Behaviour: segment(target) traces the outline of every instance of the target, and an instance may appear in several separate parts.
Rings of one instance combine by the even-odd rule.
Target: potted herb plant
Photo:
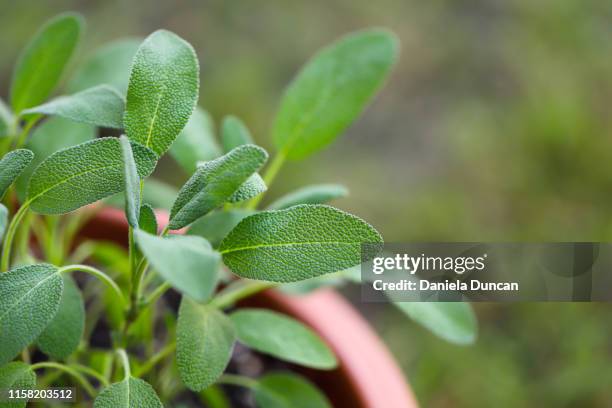
[[[311,186],[285,196],[262,211],[258,203],[287,159],[302,159],[326,146],[356,118],[384,81],[397,57],[397,41],[391,33],[377,29],[352,33],[319,52],[290,84],[281,102],[272,133],[277,152],[267,167],[268,153],[255,144],[241,120],[228,116],[222,125],[222,148],[211,137],[210,118],[197,104],[200,82],[198,60],[192,47],[176,34],[160,29],[141,41],[123,41],[110,45],[94,55],[67,84],[71,94],[49,100],[77,46],[83,26],[81,17],[67,12],[46,23],[24,49],[17,62],[11,84],[9,105],[0,105],[0,191],[5,205],[0,206],[0,229],[3,237],[0,267],[0,406],[23,407],[30,398],[47,398],[40,391],[50,387],[76,385],[78,404],[97,407],[226,406],[237,399],[226,394],[228,386],[249,389],[248,397],[261,407],[326,407],[332,403],[368,406],[409,406],[415,403],[403,377],[378,339],[348,305],[331,292],[322,291],[297,299],[269,289],[293,282],[306,282],[309,288],[355,278],[351,270],[361,262],[361,243],[382,243],[382,236],[364,220],[323,203],[346,193],[344,187],[332,185]],[[452,342],[468,343],[474,339],[475,322],[468,304],[397,304],[409,315]],[[167,213],[155,212],[148,198],[154,181],[148,178],[167,151],[191,176],[175,195]],[[121,193],[124,211],[110,209],[108,200]],[[275,366],[254,378],[252,364]],[[343,343],[341,330],[354,333],[353,346]],[[377,372],[368,391],[368,367],[377,367]],[[249,307],[235,307],[257,294]],[[324,394],[312,382],[324,384]],[[334,384],[334,376],[346,379]]]

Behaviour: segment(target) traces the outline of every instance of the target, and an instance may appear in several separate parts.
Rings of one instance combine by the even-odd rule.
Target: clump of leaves
[[[5,197],[0,210],[0,227],[3,237],[0,280],[0,388],[31,387],[39,386],[76,384],[82,392],[81,402],[94,401],[94,407],[158,407],[184,395],[185,387],[215,406],[227,406],[216,385],[227,384],[251,388],[256,404],[261,407],[330,406],[325,396],[304,378],[292,373],[268,373],[259,379],[226,372],[236,342],[275,359],[326,371],[338,365],[333,352],[311,329],[285,315],[261,309],[233,309],[236,302],[265,289],[293,282],[304,282],[303,290],[351,278],[350,269],[361,263],[361,243],[382,243],[381,235],[366,221],[324,203],[347,194],[344,186],[326,184],[305,187],[272,203],[266,211],[257,206],[286,159],[300,160],[326,147],[358,116],[388,76],[397,54],[397,41],[391,33],[376,29],[352,33],[322,50],[303,68],[284,94],[271,134],[277,151],[267,167],[268,153],[256,144],[244,123],[230,115],[223,121],[221,144],[216,144],[211,117],[197,105],[200,83],[198,59],[192,46],[176,34],[160,29],[141,42],[129,40],[109,44],[87,61],[68,84],[72,94],[48,100],[57,87],[80,39],[82,18],[73,14],[63,14],[45,24],[21,53],[11,83],[10,109],[0,103],[0,149],[0,194]],[[466,344],[474,339],[475,321],[468,305],[401,305],[406,313],[449,340]],[[129,227],[128,250],[100,241],[76,241],[79,229],[101,207],[90,205],[104,199],[111,203],[119,192]],[[169,187],[147,179],[167,151],[191,176],[168,204]],[[153,207],[156,190],[169,212],[169,223],[158,226]],[[162,300],[169,288],[183,295],[178,308]],[[96,127],[103,136],[112,127],[126,134],[119,137],[94,137]],[[0,402],[0,406],[26,406],[23,402]],[[101,346],[97,338],[106,336],[110,340]],[[187,236],[173,233],[186,228]],[[181,382],[174,381],[176,368]]]

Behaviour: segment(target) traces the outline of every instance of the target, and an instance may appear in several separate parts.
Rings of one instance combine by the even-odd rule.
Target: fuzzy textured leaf
[[[58,310],[55,316],[47,326],[37,340],[38,348],[46,354],[56,359],[65,359],[77,349],[83,334],[85,319],[85,312],[83,300],[81,293],[78,287],[70,276],[63,276],[64,285]]]
[[[412,319],[426,328],[439,337],[453,343],[465,345],[471,344],[475,341],[477,334],[477,321],[470,303],[460,302],[395,302],[394,305]]]
[[[372,226],[357,217],[332,207],[321,205],[300,205],[284,210],[266,211],[246,217],[235,227],[221,243],[219,249],[225,263],[235,274],[246,278],[279,282],[289,282],[302,280],[329,273],[340,271],[361,263],[361,243],[382,243],[382,237]]]
[[[123,96],[126,93],[133,59],[136,52],[142,42],[142,39],[133,39],[123,39],[111,42],[99,48],[84,62],[73,76],[68,85],[69,92],[78,92],[102,84],[107,84],[118,90]]]
[[[40,114],[63,117],[75,121],[102,127],[116,128],[119,129],[123,127],[123,118],[125,103],[122,95],[115,89],[107,85],[100,85],[87,89],[69,96],[61,96],[46,103],[23,111],[22,115],[33,114]]]
[[[224,314],[215,308],[205,305],[201,305],[183,296],[179,312],[177,327],[177,345],[176,358],[180,376],[182,381],[189,389],[199,392],[213,384],[224,371],[230,359],[235,341],[235,330],[230,319]]]
[[[40,335],[56,314],[62,297],[63,281],[56,267],[48,264],[38,264],[25,266],[0,274],[0,334],[0,365],[8,362]]]
[[[208,161],[218,157],[222,154],[214,135],[214,126],[213,121],[208,112],[199,107],[197,107],[184,128],[172,145],[170,149],[170,153],[177,162],[186,172],[190,174],[194,172],[197,166],[198,162]]]
[[[323,49],[309,61],[289,86],[282,100],[273,129],[274,142],[278,149],[287,153],[290,159],[301,159],[321,149],[333,141],[361,112],[387,77],[397,56],[397,39],[392,33],[375,29],[353,33]]]
[[[31,162],[34,157],[34,153],[27,149],[17,149],[6,154],[0,161],[0,198],[2,198],[10,186]]]
[[[148,233],[153,235],[157,234],[158,226],[156,216],[154,210],[152,206],[148,204],[144,204],[140,207],[139,224],[139,228],[144,231]]]
[[[16,186],[18,196],[21,201],[25,200],[29,180],[35,168],[50,155],[60,150],[91,140],[95,137],[95,129],[93,126],[76,122],[59,117],[54,117],[48,119],[34,130],[28,139],[26,147],[34,152],[34,157],[31,163],[22,173],[17,179]]]
[[[348,189],[342,185],[334,184],[319,184],[304,187],[294,191],[281,197],[268,206],[269,209],[275,210],[284,209],[301,204],[324,204],[334,199],[344,197],[348,195]]]
[[[244,182],[239,188],[228,200],[228,201],[232,203],[244,201],[248,200],[266,191],[267,187],[264,181],[258,173],[255,173]]]
[[[199,67],[197,57],[191,45],[173,33],[165,30],[158,30],[145,39],[134,58],[127,94],[124,122],[126,133],[130,139],[150,148],[160,156],[166,151],[185,126],[197,103],[199,88]]]
[[[253,144],[253,139],[250,132],[244,123],[238,118],[232,115],[225,117],[222,123],[222,140],[223,148],[226,153],[239,146],[247,144]]]
[[[331,369],[335,367],[337,362],[333,353],[328,347],[313,331],[294,319],[279,313],[261,309],[241,309],[229,315],[236,329],[237,338],[240,342],[257,351],[268,354],[280,359],[312,368],[323,369]]]
[[[8,209],[2,204],[0,204],[0,241],[1,243],[4,237],[4,233],[6,232],[6,228],[8,224]]]
[[[229,232],[244,218],[254,213],[254,211],[241,209],[234,209],[227,211],[219,211],[213,212],[199,219],[191,225],[187,234],[200,236],[208,240],[215,248]]]
[[[210,244],[205,239],[195,236],[181,236],[161,237],[139,230],[135,230],[135,237],[140,249],[158,273],[176,289],[198,301],[206,301],[214,291],[217,281],[220,262],[220,255],[211,249]]]
[[[124,168],[119,138],[100,138],[69,148],[56,152],[43,161],[36,169],[31,177],[28,189],[28,200],[33,211],[43,214],[59,214],[66,213],[116,193],[124,189]],[[140,178],[148,176],[155,168],[157,157],[153,152],[133,142],[132,147]]]
[[[40,104],[47,98],[56,87],[66,66],[72,55],[78,43],[83,23],[79,15],[72,13],[66,13],[57,16],[49,21],[38,31],[19,56],[13,76],[11,86],[11,104],[14,112],[18,114],[23,110]]]
[[[140,179],[130,143],[126,136],[119,137],[122,155],[124,170],[125,199],[126,197],[125,207],[126,217],[130,225],[134,228],[138,228],[140,205]]]
[[[0,138],[8,136],[11,130],[12,123],[14,119],[10,110],[3,100],[0,97]]]
[[[22,390],[35,389],[36,383],[36,375],[29,365],[22,362],[12,362],[0,367],[0,390],[17,389]],[[6,401],[0,402],[0,408],[25,408],[27,404],[27,401]]]
[[[94,408],[164,408],[160,400],[152,386],[143,380],[133,377],[129,377],[117,383],[112,384],[107,388],[102,391],[94,401]]]
[[[278,372],[268,374],[260,378],[257,388],[255,390],[255,400],[258,408],[332,408],[331,404],[322,392],[317,389],[314,385],[304,378],[295,374]]]
[[[194,174],[181,189],[171,211],[170,224],[170,229],[179,229],[187,225],[216,208],[228,200],[248,178],[264,164],[268,156],[264,149],[253,145],[245,145],[237,148],[223,156],[208,162],[198,168]]]

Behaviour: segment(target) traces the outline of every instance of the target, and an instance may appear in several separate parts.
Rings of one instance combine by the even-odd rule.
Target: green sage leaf
[[[199,88],[199,67],[197,57],[191,45],[173,33],[163,30],[158,30],[145,39],[135,55],[128,88],[124,121],[126,133],[130,139],[138,142],[154,151],[160,156],[167,150],[186,124],[197,103]]]
[[[304,378],[295,374],[278,372],[268,374],[259,379],[258,385],[255,391],[255,399],[257,407],[262,408],[332,408],[331,404],[323,393],[317,389],[314,385]]]
[[[301,159],[321,149],[332,142],[360,113],[383,83],[397,57],[397,40],[393,33],[375,29],[353,33],[326,47],[312,58],[288,87],[282,100],[273,128],[273,136],[276,147],[287,154],[290,159]]]
[[[228,201],[232,203],[244,201],[248,200],[266,191],[267,187],[264,181],[258,173],[254,173],[253,175],[248,178],[228,200]]]
[[[22,52],[19,58],[14,71],[11,86],[11,103],[14,113],[18,114],[23,110],[40,104],[46,99],[56,87],[66,66],[72,55],[78,43],[82,26],[82,17],[73,13],[65,13],[57,16],[49,21],[38,31]]]
[[[26,147],[34,152],[34,157],[30,165],[26,167],[16,182],[16,189],[20,200],[25,201],[28,183],[32,173],[36,167],[50,155],[60,150],[91,140],[95,137],[95,128],[90,125],[79,123],[59,117],[54,117],[48,119],[34,130],[27,141]]]
[[[285,210],[267,211],[252,215],[242,220],[221,243],[219,249],[225,263],[235,274],[246,278],[279,282],[289,282],[302,280],[329,273],[340,271],[361,263],[361,243],[377,244],[382,242],[382,237],[374,228],[359,218],[335,208],[323,205],[299,205]]]
[[[225,117],[222,123],[222,140],[223,148],[226,153],[239,146],[247,144],[254,144],[253,139],[248,129],[240,119],[231,115],[226,117]]]
[[[236,329],[237,339],[242,343],[253,349],[280,359],[305,366],[320,369],[332,369],[338,364],[333,353],[318,335],[301,323],[285,315],[263,309],[241,309],[229,315]]]
[[[0,365],[8,362],[40,335],[56,314],[62,297],[63,282],[56,267],[48,264],[38,264],[25,266],[0,274],[0,334]]]
[[[83,300],[81,293],[78,287],[70,276],[67,275],[62,277],[64,284],[61,299],[57,313],[38,338],[37,341],[38,348],[46,354],[56,359],[64,359],[70,355],[77,349],[83,334],[85,319],[85,312]]]
[[[3,240],[7,225],[8,225],[8,209],[2,204],[0,204],[0,243]]]
[[[126,200],[125,205],[126,218],[127,218],[129,224],[134,228],[138,228],[140,205],[140,179],[130,143],[126,136],[122,136],[119,138],[121,146],[122,156],[124,167],[124,173],[125,195]]]
[[[215,383],[224,371],[230,359],[235,341],[235,331],[231,321],[225,314],[210,306],[198,304],[184,296],[179,311],[177,327],[177,343],[176,358],[180,377],[183,383],[190,389],[194,391],[201,391]]]
[[[0,97],[0,138],[7,137],[11,133],[11,129],[14,119],[12,114],[10,110],[3,100]]]
[[[181,189],[171,211],[170,218],[170,229],[179,229],[187,225],[216,208],[228,200],[248,178],[264,164],[268,157],[266,152],[262,148],[252,145],[243,145],[226,154],[199,167],[194,174]]]
[[[123,97],[118,91],[107,85],[99,85],[68,96],[61,96],[46,103],[23,111],[21,115],[34,114],[40,114],[63,117],[75,121],[102,127],[117,128],[119,129],[123,127],[123,116],[125,104]]]
[[[10,389],[15,390],[22,390],[35,389],[36,385],[36,377],[35,373],[30,366],[22,362],[12,362],[0,367],[0,390],[6,391]],[[19,400],[11,401],[3,400],[0,404],[0,408],[25,408],[27,404],[27,400]]]
[[[124,166],[119,138],[100,138],[56,152],[43,161],[36,169],[30,179],[28,190],[28,200],[33,211],[43,214],[59,214],[66,213],[116,193],[124,189]],[[157,157],[152,151],[133,142],[132,147],[140,178],[148,176],[155,168]]]
[[[208,240],[215,248],[229,232],[244,218],[254,213],[254,211],[241,209],[233,209],[226,211],[218,211],[210,213],[194,222],[189,228],[188,234],[200,236]]]
[[[108,43],[96,50],[79,68],[72,78],[68,85],[69,91],[74,93],[80,91],[102,84],[107,84],[118,90],[122,95],[126,94],[133,59],[136,52],[142,42],[142,39],[133,39],[122,39]]]
[[[143,204],[140,208],[139,222],[138,224],[140,229],[150,234],[156,235],[158,230],[157,219],[154,210],[152,206],[148,204]]]
[[[214,291],[217,283],[218,271],[220,264],[220,255],[211,249],[210,245],[205,239],[195,236],[173,236],[164,238],[141,231],[136,229],[135,237],[140,249],[158,273],[176,289],[198,301],[206,301]]]
[[[4,196],[9,187],[31,162],[34,157],[34,153],[27,149],[17,149],[6,154],[0,161],[0,199]]]
[[[394,302],[393,304],[409,317],[432,332],[437,336],[450,342],[464,345],[471,344],[475,341],[477,334],[477,321],[470,303],[460,302]]]
[[[214,136],[214,126],[213,121],[208,112],[197,106],[185,127],[173,143],[170,149],[170,153],[182,168],[189,174],[193,173],[196,169],[198,162],[209,161],[221,155],[221,150]]]
[[[342,185],[334,184],[319,184],[304,187],[283,196],[270,204],[268,208],[276,210],[289,208],[290,207],[301,204],[324,204],[334,199],[344,197],[348,195],[348,189]]]
[[[112,384],[98,395],[94,402],[94,408],[164,408],[160,400],[152,386],[143,380],[136,378],[130,376],[122,381]]]

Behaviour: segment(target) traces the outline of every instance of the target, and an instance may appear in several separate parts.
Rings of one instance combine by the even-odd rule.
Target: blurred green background
[[[365,113],[331,148],[307,161],[288,164],[266,200],[306,183],[335,182],[347,184],[352,195],[334,204],[364,217],[380,230],[387,241],[442,240],[611,241],[612,232],[612,168],[612,117],[609,106],[612,99],[612,3],[598,1],[458,0],[405,1],[333,0],[241,2],[235,1],[67,1],[0,0],[0,95],[6,99],[12,66],[19,50],[42,22],[60,11],[75,10],[85,15],[89,26],[78,58],[85,57],[101,44],[125,36],[143,37],[159,27],[173,30],[193,44],[201,60],[202,78],[200,103],[219,121],[225,114],[237,114],[250,126],[257,142],[271,149],[268,133],[282,90],[306,59],[322,46],[349,31],[369,26],[387,26],[396,32],[402,41],[401,59],[385,89]],[[479,304],[480,336],[475,346],[462,347],[446,344],[390,308],[378,305],[358,305],[380,332],[404,368],[420,402],[427,407],[551,406],[562,407],[612,407],[612,321],[608,304]],[[173,181],[181,182],[187,176],[173,170]]]

